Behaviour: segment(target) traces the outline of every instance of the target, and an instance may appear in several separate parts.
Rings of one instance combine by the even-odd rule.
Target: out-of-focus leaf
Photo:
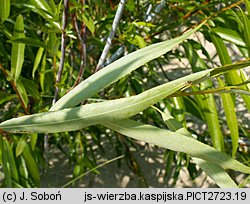
[[[224,147],[224,141],[219,122],[216,104],[215,101],[213,94],[209,94],[205,95],[196,95],[195,98],[201,109],[205,118],[206,123],[207,123],[210,136],[211,137],[213,146],[217,149],[223,151]],[[185,43],[184,46],[185,51],[187,55],[192,68],[193,72],[195,72],[208,69],[203,59],[199,56],[197,52],[190,43]],[[212,83],[211,79],[209,79],[201,83],[200,88],[202,90],[210,89],[212,87]],[[198,91],[198,87],[193,87],[194,90]]]
[[[217,28],[212,28],[212,32],[213,32],[218,35],[223,39],[232,43],[236,44],[236,45],[245,47],[246,45],[245,43],[239,34],[234,30],[228,28],[216,27]]]
[[[33,66],[32,75],[33,79],[35,77],[35,73],[39,65],[43,55],[44,49],[45,48],[39,48],[37,53],[36,56],[35,61]]]
[[[219,56],[221,63],[225,67],[229,64],[231,64],[231,59],[228,52],[226,47],[224,43],[220,37],[215,35],[212,33],[210,34],[211,38],[215,46]],[[226,82],[230,84],[231,85],[235,85],[243,83],[242,79],[237,71],[232,71],[225,74],[225,76]],[[245,103],[248,110],[250,110],[250,97],[245,95],[241,95]],[[245,86],[240,87],[243,89],[249,89]]]
[[[9,17],[10,11],[10,0],[0,0],[0,18],[2,23]]]
[[[244,13],[240,7],[239,8],[240,10],[243,18],[242,22],[244,27],[243,31],[244,35],[244,39],[246,43],[248,50],[249,54],[250,52],[250,21],[245,13]]]
[[[26,145],[27,135],[23,135],[19,140],[17,144],[16,151],[16,157],[17,157],[23,152],[23,148],[24,149]]]
[[[22,101],[23,101],[25,106],[27,107],[28,102],[28,98],[27,93],[23,85],[20,80],[21,79],[17,80],[16,85],[16,87],[22,99]]]
[[[32,46],[41,48],[45,48],[46,50],[46,44],[43,42],[37,39],[29,37],[23,37],[18,38],[15,38],[10,40],[9,42],[14,43],[23,44]]]
[[[190,154],[191,156],[199,158],[217,165],[219,164],[222,168],[227,169],[227,168],[246,173],[250,173],[250,167],[247,166],[233,159],[224,153],[217,150],[211,147],[192,138],[183,135],[179,133],[170,131],[165,129],[161,129],[154,126],[149,125],[137,122],[133,120],[128,119],[124,119],[116,122],[112,122],[102,123],[102,125],[119,133],[125,135],[134,139],[142,141],[162,147],[175,151],[180,152],[184,152]]]
[[[11,60],[11,73],[14,78],[15,82],[17,81],[20,75],[22,68],[24,60],[25,44],[21,43],[12,43]],[[23,17],[20,15],[19,15],[15,23],[14,30],[15,28],[13,38],[21,38],[25,37],[24,30]]]
[[[7,155],[8,153],[8,159],[10,167],[11,174],[11,178],[16,182],[20,181],[19,180],[18,172],[17,169],[15,160],[13,154],[13,146],[9,144],[9,142],[8,141],[4,139],[4,141],[5,145],[4,143],[6,150],[5,148]]]
[[[201,95],[195,96],[197,102],[199,106],[200,108],[201,106],[206,121],[208,125],[209,133],[212,140],[213,146],[217,149],[222,151],[224,147],[224,139],[222,134],[218,116],[216,104],[214,98],[212,94],[208,94],[206,95]],[[194,89],[197,87],[193,87],[193,90],[198,91],[198,90]]]
[[[118,80],[149,61],[158,57],[162,55],[171,50],[183,41],[192,35],[196,30],[200,28],[201,25],[194,29],[189,31],[185,33],[181,36],[170,40],[152,45],[139,50],[132,53],[112,63],[91,76],[82,82],[62,98],[57,101],[51,108],[50,111],[54,111],[68,107],[73,107],[80,103],[84,100],[90,97],[102,89]]]
[[[250,60],[244,60],[246,61],[242,61],[232,64],[227,64],[212,70],[210,75],[211,77],[215,77],[220,75],[224,73],[224,74],[231,73],[233,71],[234,71],[250,66]],[[238,84],[237,82],[236,85]]]
[[[54,15],[57,13],[57,8],[55,3],[54,0],[49,0],[48,3],[48,4],[50,7],[50,9]]]
[[[48,48],[49,55],[53,57],[56,56],[59,50],[60,41],[57,37],[55,33],[49,33],[49,37],[47,45],[47,50]]]
[[[32,4],[33,5],[40,9],[41,9],[51,14],[52,15],[53,13],[49,5],[46,0],[30,0],[30,1]]]
[[[4,176],[4,183],[5,187],[10,187],[12,186],[11,175],[11,167],[9,157],[8,155],[8,151],[6,146],[6,142],[9,142],[5,140],[7,139],[3,137],[0,137],[1,142],[2,158],[2,165]]]
[[[173,100],[174,107],[173,110],[173,115],[175,116],[176,120],[183,124],[184,128],[186,126],[186,122],[184,112],[185,114],[185,107],[183,101],[181,97],[174,97]]]
[[[30,140],[31,146],[31,148],[34,152],[35,147],[37,142],[38,134],[34,133],[32,134],[31,135],[31,142]]]
[[[140,21],[135,21],[137,22],[133,22],[133,24],[139,27],[141,26],[150,27],[155,27],[157,26],[151,23]]]
[[[25,161],[21,155],[20,158],[20,162],[19,169],[20,177],[20,181],[23,187],[29,188],[31,187],[29,183],[29,176],[27,167]]]
[[[22,155],[24,159],[28,170],[34,181],[37,186],[39,185],[40,180],[40,176],[38,168],[38,164],[35,162],[32,151],[31,151],[29,146],[26,142],[25,149],[24,147],[22,154],[20,155]]]
[[[142,48],[146,47],[146,41],[145,43],[144,38],[138,35],[135,35],[135,39],[137,42],[139,47]]]
[[[47,55],[45,53],[42,59],[41,69],[40,74],[40,85],[43,93],[45,91],[44,84],[45,77],[46,65],[46,59]]]
[[[220,95],[222,99],[222,102],[226,117],[226,121],[229,129],[230,130],[230,134],[232,141],[232,157],[234,157],[237,151],[238,147],[239,132],[238,127],[238,121],[236,116],[236,112],[234,107],[234,103],[231,95],[226,93],[221,93]],[[223,81],[219,78],[218,79],[219,83],[221,87],[224,87],[225,85]]]
[[[58,29],[60,29],[61,26],[60,25],[57,21],[57,19],[55,19],[55,17],[49,5],[46,0],[30,0],[30,2],[33,7],[33,9],[45,19],[49,22],[55,27]]]
[[[243,70],[239,70],[240,72],[240,74],[242,81],[247,82],[248,80],[249,83],[246,84],[247,91],[248,89],[250,92],[250,83],[249,81],[250,79],[246,72]]]
[[[33,98],[38,100],[40,97],[40,95],[38,91],[38,86],[34,81],[24,78],[22,78],[21,81],[25,89],[27,94],[30,94]]]
[[[9,94],[1,91],[0,94],[0,105],[4,103],[13,99],[14,98],[16,98],[16,95],[12,94]]]
[[[93,32],[94,34],[95,28],[94,22],[92,18],[86,15],[84,14],[86,13],[83,13],[82,18],[84,23],[93,35]]]

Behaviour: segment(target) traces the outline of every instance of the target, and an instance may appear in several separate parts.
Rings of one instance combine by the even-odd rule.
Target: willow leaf
[[[218,35],[223,39],[227,41],[235,44],[239,46],[246,47],[246,45],[242,38],[241,37],[238,33],[237,31],[227,28],[221,27],[215,27],[217,28],[212,28],[212,32],[213,32]]]
[[[205,173],[220,187],[223,188],[237,188],[237,186],[236,184],[224,169],[219,165],[214,163],[208,162],[204,160],[198,158],[192,157],[193,161],[198,164]]]
[[[1,0],[0,3],[0,16],[1,22],[4,22],[8,17],[10,13],[10,0]]]
[[[203,113],[206,123],[207,123],[210,136],[211,137],[213,146],[217,149],[223,151],[224,147],[224,141],[219,122],[217,109],[215,101],[213,94],[208,94],[204,95],[196,95],[195,98],[197,102]],[[191,65],[192,71],[195,72],[208,69],[207,68],[207,66],[204,60],[199,56],[197,52],[191,44],[192,43],[185,43],[184,45],[185,51],[188,57],[188,59]],[[212,81],[213,80],[209,79],[201,83],[200,88],[202,90],[210,89],[213,85]],[[195,90],[197,91],[200,89],[197,87],[192,87],[194,91]]]
[[[24,37],[20,38],[15,38],[8,41],[8,42],[15,43],[21,43],[23,44],[41,48],[47,48],[45,43],[37,39],[29,37]]]
[[[34,155],[30,148],[28,144],[26,142],[26,144],[23,150],[21,155],[22,155],[24,159],[28,170],[35,183],[38,186],[39,185],[40,177],[38,166],[33,156]]]
[[[230,187],[238,187],[235,183],[227,173],[219,164],[215,164],[198,158],[192,157],[192,160],[198,165],[199,165],[202,170],[221,188]],[[182,135],[185,136],[192,138],[192,135],[184,128],[180,122],[179,122],[167,112],[163,112],[156,108],[161,114],[163,119],[166,123],[170,131],[172,131]]]
[[[96,103],[89,104],[74,108],[65,109],[58,111],[34,114],[34,115],[25,116],[9,120],[4,122],[0,124],[0,128],[6,131],[13,132],[59,132],[77,130],[87,126],[98,124],[104,121],[108,121],[119,120],[132,116],[142,111],[166,97],[185,87],[189,86],[190,82],[195,83],[196,80],[206,77],[210,72],[210,70],[206,70],[201,72],[195,73],[153,88],[140,94],[130,97]]]
[[[35,11],[39,14],[45,19],[48,21],[54,26],[58,29],[60,29],[60,25],[55,18],[54,14],[53,14],[52,10],[46,0],[30,0],[30,2]]]
[[[25,44],[21,43],[12,43],[11,60],[11,73],[14,78],[15,82],[16,82],[20,75],[22,68],[24,60],[24,58]],[[19,15],[16,20],[14,28],[15,28],[14,33],[14,38],[21,38],[25,37],[24,30],[23,17],[20,15]]]
[[[136,51],[127,55],[105,67],[82,82],[67,94],[56,102],[51,108],[50,111],[54,111],[62,109],[76,106],[84,100],[92,96],[99,91],[109,85],[115,82],[130,73],[134,70],[152,60],[159,57],[172,49],[189,37],[198,29],[199,29],[201,25],[194,29],[189,31],[185,33],[181,36],[170,40],[154,44],[144,48]]]
[[[172,131],[159,128],[154,126],[141,123],[129,119],[125,119],[116,122],[112,122],[102,123],[102,125],[119,133],[125,135],[134,139],[139,140],[162,147],[175,151],[179,152],[183,152],[189,154],[193,157],[199,158],[214,164],[219,164],[223,168],[227,169],[231,169],[245,173],[250,174],[250,167],[247,166],[235,160],[229,156],[224,153],[217,150],[209,146],[194,139]]]
[[[225,113],[227,124],[230,131],[230,135],[232,140],[232,157],[234,157],[237,151],[238,147],[239,132],[238,127],[238,122],[235,109],[233,100],[231,95],[227,93],[221,93],[220,95],[222,99],[222,102]],[[218,77],[218,81],[221,87],[224,87],[225,85],[223,81],[219,78]]]
[[[5,137],[0,137],[0,141],[2,154],[2,167],[5,178],[4,179],[4,185],[7,187],[12,187],[12,174],[10,160],[8,154],[9,154],[8,152],[8,148],[7,150],[6,143],[8,142]]]
[[[211,33],[211,38],[215,46],[217,51],[222,65],[224,65],[225,68],[229,63],[229,65],[232,63],[228,52],[226,46],[223,41],[220,37],[215,35]],[[234,85],[244,83],[240,75],[237,71],[230,71],[232,72],[228,72],[225,76],[227,84],[228,82],[230,85]],[[241,95],[245,103],[248,110],[250,110],[250,97],[245,95]],[[240,88],[248,90],[248,88],[247,86],[243,86]],[[245,62],[247,62],[246,60]],[[239,64],[240,66],[240,63]]]

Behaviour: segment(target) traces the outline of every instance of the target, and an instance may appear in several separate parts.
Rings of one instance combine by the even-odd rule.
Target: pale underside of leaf
[[[219,164],[215,164],[198,158],[192,157],[192,159],[210,178],[214,180],[214,181],[218,186],[222,188],[229,187],[238,187],[235,183],[227,173]],[[186,136],[192,138],[192,135],[184,128],[180,122],[179,122],[166,110],[163,112],[157,108],[153,107],[154,108],[159,112],[161,113],[163,119],[166,123],[170,131],[175,132],[184,136]]]
[[[136,51],[120,59],[105,67],[98,72],[96,74],[92,75],[77,86],[67,94],[56,102],[51,108],[50,111],[54,111],[62,109],[76,106],[84,100],[90,97],[105,87],[113,83],[119,79],[125,76],[134,70],[152,60],[159,57],[167,52],[171,50],[183,41],[192,35],[201,25],[194,29],[187,32],[181,36],[164,42],[157,43],[142,49]]]
[[[58,132],[78,130],[91,125],[99,124],[104,121],[114,121],[119,120],[130,117],[144,110],[157,102],[183,88],[189,86],[190,81],[193,82],[202,78],[207,77],[211,70],[206,70],[201,72],[195,73],[179,79],[167,83],[153,88],[138,95],[119,99],[106,101],[99,103],[95,103],[89,104],[74,108],[64,109],[60,111],[42,113],[30,115],[12,119],[4,122],[0,124],[0,128],[6,131],[13,132]]]
[[[175,151],[180,152],[184,152],[190,154],[191,156],[199,158],[205,160],[214,164],[218,164],[222,167],[226,169],[232,169],[236,171],[240,171],[244,173],[250,173],[250,167],[248,167],[225,154],[209,146],[194,139],[175,132],[140,123],[129,119],[126,119],[115,122],[101,123],[106,127],[124,135],[128,136],[137,140],[139,140]]]

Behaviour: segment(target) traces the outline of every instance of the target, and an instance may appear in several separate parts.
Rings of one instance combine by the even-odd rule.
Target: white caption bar
[[[3,189],[0,190],[0,204],[4,203],[9,204],[15,203],[18,204],[33,204],[37,203],[52,204],[66,203],[83,204],[96,204],[100,203],[104,204],[121,203],[151,204],[176,203],[198,203],[202,202],[211,203],[244,203],[250,203],[250,189],[197,189],[191,188],[185,189],[163,188],[132,188],[93,188],[73,188],[69,189],[55,188],[19,189]]]

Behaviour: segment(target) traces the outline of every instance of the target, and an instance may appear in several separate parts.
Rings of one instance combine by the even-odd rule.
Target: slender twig
[[[111,46],[112,40],[114,38],[121,16],[123,12],[124,7],[126,2],[126,0],[120,0],[119,6],[118,6],[115,17],[113,22],[111,31],[107,40],[104,48],[98,63],[95,71],[97,72],[98,70],[102,68],[103,65],[107,55]]]
[[[61,187],[62,188],[64,188],[70,185],[86,175],[94,171],[99,168],[104,166],[115,161],[124,157],[126,155],[122,155],[117,157],[116,157],[103,163],[102,163],[99,165],[91,169],[77,177],[73,179]]]
[[[57,100],[58,95],[59,91],[59,86],[58,88],[59,83],[61,80],[62,73],[64,65],[65,56],[66,38],[66,31],[67,22],[68,10],[69,0],[64,0],[64,9],[62,19],[62,27],[61,46],[61,55],[60,62],[58,70],[56,77],[56,83],[54,97],[52,103],[53,106]],[[47,132],[44,136],[44,155],[43,153],[46,163],[47,165],[48,163],[48,153],[49,147],[48,143],[49,135]],[[46,168],[45,169],[46,171]]]
[[[56,84],[54,98],[52,104],[53,104],[57,101],[57,97],[59,92],[59,89],[58,84],[61,80],[62,73],[64,65],[65,55],[66,36],[66,31],[67,22],[68,10],[68,6],[69,0],[64,0],[64,9],[62,19],[62,29],[61,46],[61,55],[59,67],[56,77]]]
[[[237,91],[242,92],[240,91],[245,91],[244,89],[240,89],[239,87],[235,86],[229,86],[225,87],[221,87],[213,89],[204,90],[193,92],[177,92],[168,96],[167,98],[177,97],[186,96],[201,95],[215,93],[219,94],[226,93],[231,93],[233,91]],[[246,91],[245,93],[246,94],[250,94],[250,93]]]
[[[23,108],[26,114],[29,114],[29,111],[24,102],[18,90],[14,81],[12,80],[10,80],[11,85],[13,88]],[[7,79],[9,76],[6,70],[2,65],[1,63],[0,66],[0,67]]]
[[[72,14],[72,20],[74,28],[77,34],[77,37],[79,41],[81,46],[81,51],[80,49],[81,55],[81,61],[80,68],[77,79],[74,84],[73,87],[77,86],[82,79],[82,77],[86,67],[86,27],[83,22],[82,27],[82,34],[81,34],[77,24],[76,13]],[[83,34],[83,38],[82,36]]]

